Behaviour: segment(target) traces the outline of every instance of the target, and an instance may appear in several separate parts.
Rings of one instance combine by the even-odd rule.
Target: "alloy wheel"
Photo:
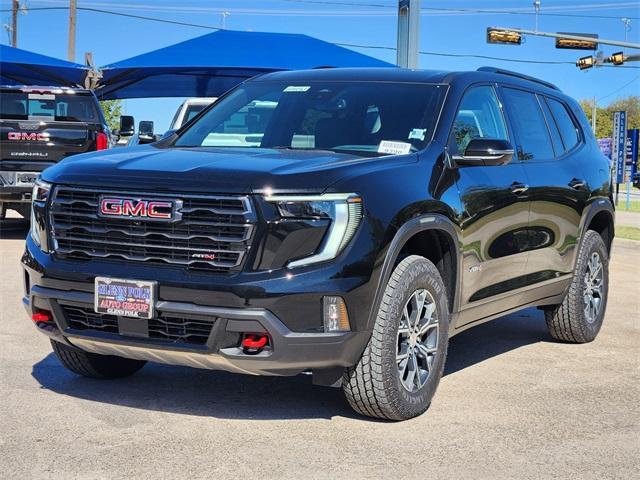
[[[426,382],[433,368],[438,347],[438,340],[439,330],[435,299],[426,289],[418,289],[410,297],[404,306],[398,330],[396,359],[399,376],[403,386],[407,391],[412,392],[419,390]]]
[[[600,256],[597,252],[593,252],[589,258],[584,278],[584,311],[586,319],[589,323],[593,323],[597,318],[602,307],[603,297],[603,264]]]

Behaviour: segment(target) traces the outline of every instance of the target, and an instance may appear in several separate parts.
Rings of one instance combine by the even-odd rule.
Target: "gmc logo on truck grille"
[[[103,217],[119,217],[161,221],[178,221],[182,215],[177,210],[181,205],[182,201],[175,201],[153,200],[130,198],[124,198],[101,196],[99,200],[99,215]]]
[[[50,134],[46,132],[39,132],[41,133],[33,132],[9,132],[7,136],[8,136],[8,140],[15,141],[50,141]]]

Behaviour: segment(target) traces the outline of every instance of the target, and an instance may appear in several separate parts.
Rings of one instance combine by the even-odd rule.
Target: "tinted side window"
[[[508,140],[507,132],[501,107],[492,86],[480,86],[471,89],[465,93],[456,116],[453,128],[453,135],[459,154],[463,154],[470,141],[476,138],[487,138]]]
[[[547,97],[547,102],[555,120],[564,144],[565,151],[568,151],[575,147],[579,141],[578,131],[572,117],[568,112],[565,106],[560,102]]]
[[[509,104],[510,116],[516,132],[516,138],[518,145],[518,157],[522,160],[537,160],[550,159],[554,157],[553,149],[546,122],[535,94],[525,91],[508,88],[504,88],[504,94]]]
[[[553,147],[556,157],[560,156],[564,154],[564,147],[561,136],[556,123],[550,110],[546,102],[543,97],[539,96],[538,97],[541,105],[546,119],[548,128],[551,135]]]

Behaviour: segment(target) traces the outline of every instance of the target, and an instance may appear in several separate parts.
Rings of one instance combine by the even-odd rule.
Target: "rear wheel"
[[[102,355],[86,352],[63,344],[52,340],[51,342],[54,352],[62,364],[71,371],[79,375],[92,378],[106,378],[111,379],[125,377],[131,375],[141,369],[146,363],[145,361],[129,359],[115,356]]]
[[[429,406],[443,372],[447,350],[449,321],[446,291],[438,270],[429,260],[419,256],[409,256],[400,262],[393,272],[385,290],[370,340],[358,364],[344,373],[343,387],[347,400],[355,411],[367,416],[395,420],[409,419],[423,413]]]
[[[563,302],[552,310],[545,312],[546,321],[551,335],[556,339],[574,343],[586,343],[595,339],[602,325],[606,307],[608,291],[608,253],[602,237],[595,231],[588,230],[585,234],[579,252],[573,279],[568,292]]]

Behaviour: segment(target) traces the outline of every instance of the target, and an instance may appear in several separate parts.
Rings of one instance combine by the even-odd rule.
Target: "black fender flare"
[[[604,211],[608,213],[611,217],[611,229],[612,227],[611,236],[612,241],[615,231],[615,208],[609,198],[600,198],[593,202],[587,207],[586,212],[582,217],[579,229],[580,241],[579,239],[578,251],[580,251],[586,230],[588,226],[596,215]],[[577,254],[574,263],[574,268],[577,261]],[[611,245],[606,245],[610,249]]]
[[[421,232],[429,230],[440,230],[449,236],[455,247],[454,268],[456,273],[455,288],[453,296],[454,301],[450,308],[453,313],[457,312],[459,308],[461,273],[460,247],[461,243],[459,230],[449,218],[441,214],[423,214],[408,221],[398,229],[387,249],[375,293],[367,325],[370,331],[373,327],[383,294],[397,259],[403,247],[410,238]]]

